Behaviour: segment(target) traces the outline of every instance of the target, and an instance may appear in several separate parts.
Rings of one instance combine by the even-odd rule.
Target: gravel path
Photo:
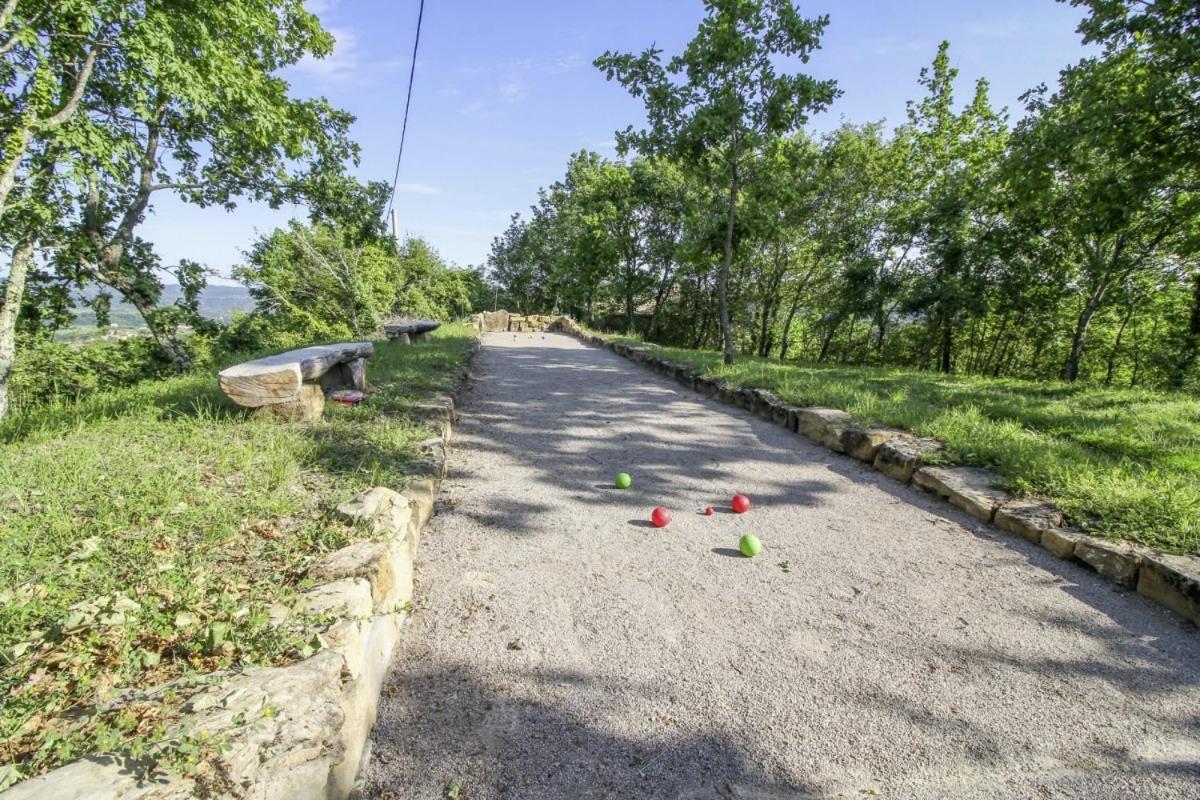
[[[417,558],[417,607],[385,689],[363,796],[375,798],[442,798],[459,782],[459,798],[713,798],[890,797],[921,798],[1200,798],[1200,632],[1181,619],[1021,540],[989,529],[945,505],[752,416],[705,400],[602,350],[560,335],[492,334],[475,364],[478,380],[463,400],[448,481]],[[746,515],[701,516],[703,505],[725,506],[736,491],[748,493],[756,506]],[[755,532],[766,546],[757,559],[736,558],[736,543],[743,532]],[[652,506],[673,508],[674,524],[659,531],[646,522]],[[619,470],[631,472],[635,487],[623,493],[610,487]]]

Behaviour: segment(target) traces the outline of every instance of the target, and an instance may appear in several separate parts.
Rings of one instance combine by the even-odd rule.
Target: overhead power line
[[[393,208],[394,199],[399,178],[411,103],[414,79],[419,47],[425,0],[420,0],[419,11],[412,55],[412,59],[400,140],[393,181],[388,203],[388,216],[390,216]]]

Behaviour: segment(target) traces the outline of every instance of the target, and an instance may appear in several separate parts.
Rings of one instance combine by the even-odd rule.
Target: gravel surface
[[[771,424],[701,398],[618,357],[557,334],[490,334],[474,368],[478,380],[462,401],[449,478],[417,556],[417,611],[406,629],[384,694],[362,795],[373,798],[710,798],[895,797],[916,798],[1200,798],[1200,632],[1180,618],[1087,572]],[[765,550],[754,560],[737,556],[737,539],[748,531],[760,536]],[[660,531],[647,521],[657,504],[674,511],[674,523]],[[729,498],[740,490],[755,502],[747,515],[729,513]],[[618,470],[633,475],[631,490],[611,488]]]

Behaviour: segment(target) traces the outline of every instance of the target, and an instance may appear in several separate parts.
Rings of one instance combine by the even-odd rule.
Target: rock
[[[781,405],[777,396],[773,393],[767,390],[759,388],[752,390],[753,398],[753,410],[756,415],[765,420],[772,421],[775,413],[775,408]]]
[[[849,413],[835,409],[816,407],[809,407],[796,409],[797,432],[814,441],[838,452],[842,452],[841,432],[854,425],[854,419]]]
[[[60,800],[183,800],[200,796],[242,796],[262,800],[324,800],[328,797],[331,772],[346,756],[340,733],[345,717],[342,703],[344,659],[337,653],[324,651],[292,666],[249,670],[193,697],[185,710],[194,711],[166,737],[177,741],[186,735],[224,743],[218,770],[210,770],[204,778],[194,779],[165,773],[143,776],[134,762],[103,755],[89,757],[13,787],[1,796],[6,800],[34,800],[39,797]]]
[[[432,479],[419,479],[410,481],[402,493],[408,502],[412,512],[408,527],[410,553],[415,555],[416,548],[419,544],[421,532],[431,516],[439,487],[439,482]]]
[[[313,422],[322,418],[325,402],[324,393],[320,385],[304,383],[298,387],[293,398],[285,402],[272,403],[255,408],[255,414],[268,416],[289,421]]]
[[[484,312],[480,314],[481,326],[481,332],[500,332],[509,330],[509,315],[507,311],[500,310],[492,312]]]
[[[1087,536],[1081,531],[1070,528],[1048,528],[1043,531],[1040,543],[1042,547],[1061,558],[1070,559],[1074,558],[1076,544]]]
[[[984,522],[991,522],[997,508],[1011,499],[1009,493],[993,487],[1001,478],[986,470],[968,467],[923,467],[913,474],[913,484],[929,492],[949,500],[953,504]]]
[[[309,577],[317,581],[335,581],[354,578],[369,581],[374,608],[389,611],[412,597],[412,570],[406,530],[404,538],[397,537],[384,542],[361,542],[347,546],[325,556],[309,570]]]
[[[1074,556],[1091,567],[1103,577],[1126,588],[1135,589],[1138,582],[1138,573],[1141,561],[1141,555],[1137,549],[1127,543],[1112,541],[1096,537],[1086,536],[1075,543]]]
[[[789,427],[789,421],[791,417],[789,411],[791,407],[779,400],[772,408],[771,421],[775,424],[787,428]]]
[[[704,376],[698,376],[695,380],[694,386],[695,390],[703,396],[710,398],[714,397],[718,391],[718,383],[712,378]]]
[[[1044,530],[1061,527],[1063,520],[1061,512],[1049,503],[1033,500],[1014,500],[1006,504],[996,511],[994,522],[1001,529],[1021,537],[1035,544],[1040,544]]]
[[[351,500],[341,504],[337,508],[338,514],[352,524],[370,524],[372,535],[386,537],[403,536],[408,529],[412,513],[407,499],[399,493],[383,487],[374,487],[361,493]]]
[[[418,449],[422,455],[420,459],[406,468],[409,475],[428,475],[441,480],[447,475],[447,460],[445,444],[443,439],[439,437],[426,440],[420,443]]]
[[[943,444],[933,439],[906,437],[897,437],[880,445],[873,465],[876,470],[904,483],[908,483],[917,469],[921,467],[923,458],[944,450]]]
[[[905,435],[902,431],[879,427],[855,427],[844,428],[841,435],[841,451],[859,460],[872,465],[882,444]]]
[[[1200,627],[1200,558],[1193,556],[1182,556],[1151,553],[1143,555],[1136,589],[1138,593],[1177,612]]]

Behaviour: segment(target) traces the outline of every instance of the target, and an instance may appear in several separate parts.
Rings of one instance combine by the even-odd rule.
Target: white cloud
[[[396,184],[396,193],[403,193],[429,195],[441,194],[441,188],[432,185],[418,182],[400,182]]]
[[[292,69],[325,83],[346,83],[358,79],[362,76],[361,57],[356,36],[352,30],[330,27],[329,32],[334,36],[335,45],[332,53],[321,60],[307,55],[297,63]]]
[[[465,115],[472,115],[478,113],[484,109],[484,103],[480,101],[475,101],[464,106],[459,109],[459,113]]]

